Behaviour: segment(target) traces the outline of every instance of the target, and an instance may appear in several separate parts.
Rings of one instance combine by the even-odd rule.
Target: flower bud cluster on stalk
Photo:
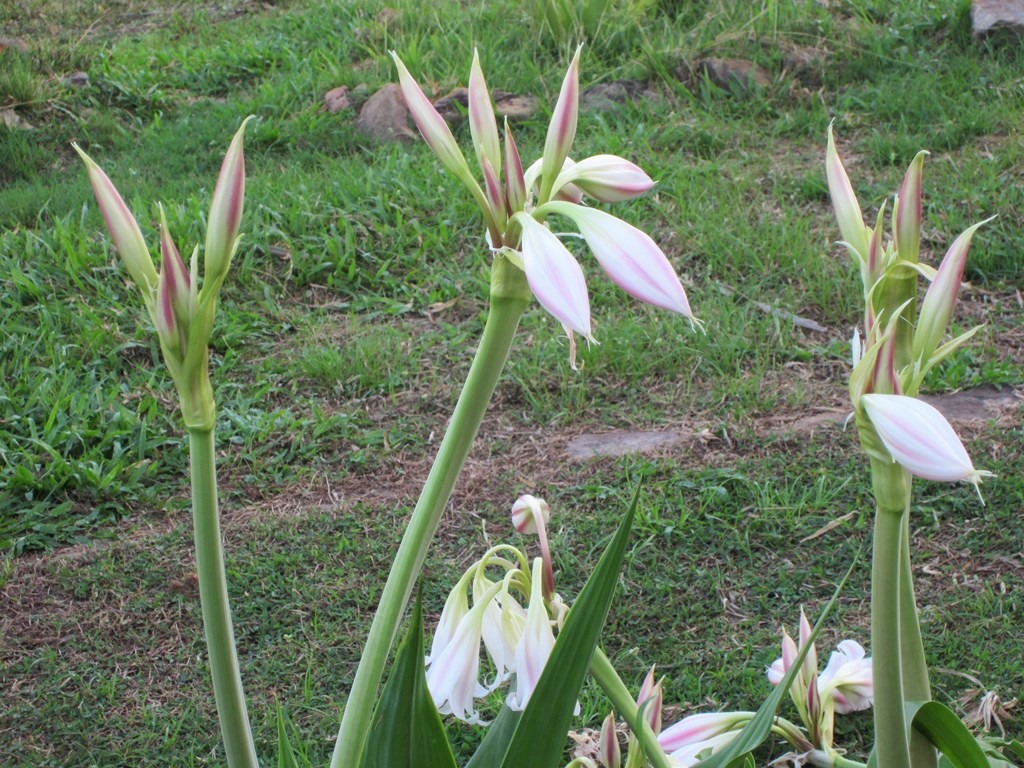
[[[830,126],[826,162],[826,174],[833,206],[845,246],[860,271],[864,295],[863,337],[856,329],[852,342],[854,367],[848,384],[863,447],[869,455],[884,462],[895,461],[918,477],[949,481],[965,481],[977,485],[990,473],[976,470],[951,426],[937,410],[915,399],[927,372],[963,345],[981,329],[979,325],[943,343],[960,288],[972,237],[978,228],[992,219],[974,224],[955,239],[936,269],[919,262],[922,221],[922,177],[925,152],[917,153],[892,204],[892,240],[884,240],[884,204],[873,228],[866,226],[857,197],[837,151]],[[921,275],[930,282],[918,312],[917,279]]]
[[[150,250],[134,217],[108,176],[80,147],[74,146],[85,163],[98,204],[116,248],[132,279],[139,289],[159,338],[165,362],[177,387],[186,424],[190,428],[212,428],[214,405],[208,375],[208,348],[219,290],[228,272],[231,260],[236,250],[244,199],[245,176],[243,138],[247,119],[237,131],[225,156],[211,202],[204,252],[204,265],[201,289],[198,266],[199,246],[194,247],[187,266],[171,237],[162,206],[159,210],[160,272],[156,270]]]
[[[660,248],[646,233],[609,214],[583,204],[587,197],[602,204],[630,200],[650,190],[655,183],[632,161],[603,153],[576,162],[569,156],[579,117],[579,48],[564,78],[550,122],[542,157],[525,169],[507,120],[503,126],[503,147],[490,94],[475,52],[468,85],[469,125],[482,185],[472,171],[446,123],[396,54],[392,53],[406,102],[420,133],[446,169],[465,185],[481,209],[491,250],[524,271],[530,288],[541,305],[562,325],[570,340],[570,360],[575,368],[574,333],[594,342],[588,293],[582,269],[574,256],[550,228],[549,217],[560,216],[572,221],[607,275],[629,294],[642,301],[683,315],[693,324],[697,323],[678,275]]]

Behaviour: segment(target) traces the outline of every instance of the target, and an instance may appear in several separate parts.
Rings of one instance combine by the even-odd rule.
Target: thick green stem
[[[648,759],[655,768],[672,768],[669,759],[658,743],[657,738],[650,726],[643,718],[634,699],[605,654],[599,647],[593,654],[589,671],[608,697],[614,707],[623,718],[636,736]]]
[[[369,729],[378,688],[404,611],[452,490],[474,440],[509,352],[521,316],[532,296],[523,272],[498,254],[492,266],[490,309],[482,337],[465,384],[417,504],[409,520],[378,605],[345,708],[330,766],[334,768],[359,768]]]
[[[871,622],[874,692],[875,747],[879,765],[888,768],[910,768],[910,759],[905,717],[900,632],[900,575],[902,531],[906,496],[905,489],[909,484],[904,472],[898,465],[871,458],[872,476],[877,507],[876,511],[872,571]]]
[[[217,708],[228,764],[232,768],[257,768],[258,764],[249,722],[235,646],[227,590],[219,521],[213,429],[189,429],[192,497],[197,570],[204,628]]]
[[[916,604],[910,549],[909,497],[908,493],[907,512],[903,518],[901,541],[900,585],[900,635],[904,695],[907,701],[927,701],[931,699],[929,676]],[[910,737],[911,765],[915,768],[937,768],[938,760],[936,749],[924,734],[912,729]]]

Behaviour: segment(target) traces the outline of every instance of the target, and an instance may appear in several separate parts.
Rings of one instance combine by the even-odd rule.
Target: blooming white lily
[[[874,691],[871,659],[866,656],[865,648],[855,641],[848,639],[839,643],[836,650],[831,653],[827,666],[818,677],[817,682],[819,694],[823,700],[830,697],[834,700],[836,713],[845,714],[870,708],[873,702]]]
[[[483,212],[491,248],[525,271],[531,289],[541,305],[561,323],[570,339],[570,362],[575,366],[574,332],[593,342],[589,300],[583,272],[572,254],[547,227],[545,218],[554,213],[573,220],[606,273],[627,292],[641,300],[683,315],[696,323],[680,279],[660,248],[644,233],[608,214],[582,206],[584,194],[603,203],[630,199],[649,190],[654,183],[637,165],[617,156],[601,154],[575,162],[568,157],[578,122],[579,68],[578,48],[564,79],[548,129],[543,156],[524,173],[519,154],[506,120],[504,152],[500,151],[497,125],[478,57],[475,53],[469,83],[469,124],[484,186],[475,179],[449,128],[394,52],[400,85],[417,127],[442,164],[467,187]]]
[[[978,486],[984,477],[993,476],[991,472],[976,469],[955,431],[942,414],[932,406],[918,399],[899,395],[868,394],[861,397],[861,401],[871,422],[892,458],[911,473],[926,479],[949,482],[966,481]]]

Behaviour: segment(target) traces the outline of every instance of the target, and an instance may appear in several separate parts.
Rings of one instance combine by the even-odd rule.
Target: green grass
[[[2,616],[0,763],[24,765],[215,765],[220,759],[191,572],[184,448],[174,395],[153,334],[110,244],[70,141],[79,141],[112,177],[153,243],[160,200],[181,250],[200,240],[220,158],[240,120],[248,114],[245,236],[221,302],[212,355],[229,566],[242,661],[262,755],[272,754],[274,699],[287,706],[313,762],[324,762],[383,573],[465,375],[485,317],[488,256],[475,207],[423,146],[376,146],[355,130],[355,111],[321,111],[323,93],[344,84],[358,102],[395,77],[387,51],[396,50],[432,96],[465,83],[475,44],[492,88],[538,97],[538,114],[513,126],[526,162],[537,157],[573,41],[546,34],[517,3],[397,3],[247,2],[189,5],[152,0],[33,2],[17,13],[0,10],[4,33],[28,40],[28,51],[0,51],[0,104],[33,128],[0,127],[0,584],[11,612]],[[1013,42],[972,40],[966,2],[746,3],[614,3],[609,22],[583,52],[582,87],[623,78],[643,79],[658,96],[580,117],[575,157],[608,151],[633,159],[659,181],[655,193],[615,210],[654,235],[677,267],[708,334],[624,297],[574,241],[590,287],[598,346],[580,350],[583,371],[573,372],[559,325],[535,305],[527,312],[467,477],[459,486],[428,566],[427,605],[435,614],[454,576],[488,540],[506,537],[508,507],[517,494],[532,490],[552,502],[562,594],[575,595],[641,473],[646,476],[643,505],[606,646],[632,684],[655,662],[669,678],[668,699],[694,708],[754,706],[767,692],[762,670],[777,654],[779,626],[821,606],[870,533],[868,478],[850,432],[788,436],[774,427],[823,408],[844,408],[850,330],[858,315],[859,286],[837,238],[822,171],[825,129],[831,121],[858,194],[870,216],[893,193],[916,150],[926,148],[923,255],[933,264],[966,225],[998,213],[974,239],[958,328],[987,323],[974,344],[934,369],[927,391],[1024,384],[1020,285],[1024,275],[1021,61]],[[982,509],[967,490],[922,483],[915,502],[915,541],[928,653],[935,666],[970,673],[1009,701],[1021,690],[1021,427],[1018,413],[973,431],[976,464],[996,472]],[[569,437],[615,429],[674,429],[704,438],[667,456],[572,463],[563,456]],[[691,74],[695,59],[742,58],[763,66],[769,85],[724,91]],[[821,646],[848,635],[867,642],[866,551]],[[863,751],[870,719],[856,716],[843,726],[845,745]],[[935,681],[942,698],[954,703],[973,683],[942,672]],[[596,726],[607,704],[589,688],[582,696],[585,725]],[[827,332],[806,332],[754,302],[817,321]],[[452,726],[460,751],[470,749],[480,731]],[[75,70],[89,74],[87,87],[64,83]],[[804,541],[840,516],[840,526]]]

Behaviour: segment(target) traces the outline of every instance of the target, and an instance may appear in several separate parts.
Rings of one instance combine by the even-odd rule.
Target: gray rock
[[[569,442],[566,450],[571,459],[579,460],[605,456],[617,457],[633,453],[649,453],[674,447],[697,440],[696,436],[690,437],[676,431],[622,431],[606,433],[581,435]]]
[[[971,7],[972,31],[974,35],[979,36],[987,35],[1001,29],[1007,29],[1018,32],[1024,32],[1024,0],[973,0]]]
[[[90,79],[87,73],[82,71],[76,71],[64,77],[61,82],[66,86],[73,88],[81,88],[86,87],[90,84]]]
[[[599,83],[584,90],[580,97],[580,109],[585,112],[592,111],[596,112],[607,111],[627,102],[634,102],[644,99],[652,102],[658,98],[656,92],[646,89],[642,81],[625,79],[606,83]]]
[[[694,71],[698,74],[703,73],[712,83],[718,87],[731,92],[737,88],[742,92],[755,88],[765,88],[772,82],[766,71],[752,62],[739,59],[717,58],[710,58],[694,62]]]
[[[349,88],[346,86],[339,86],[325,93],[324,100],[323,111],[331,113],[336,113],[351,106],[351,102],[349,98]]]
[[[409,112],[399,85],[392,83],[386,85],[367,99],[359,113],[357,120],[357,126],[372,142],[381,144],[411,141],[416,137],[416,133],[409,125]]]
[[[497,115],[501,118],[507,117],[510,122],[520,121],[531,117],[537,109],[537,98],[530,96],[518,95],[496,89],[491,93]],[[468,108],[468,89],[460,86],[455,88],[433,104],[435,108],[449,124],[455,124],[461,121],[466,115]]]

